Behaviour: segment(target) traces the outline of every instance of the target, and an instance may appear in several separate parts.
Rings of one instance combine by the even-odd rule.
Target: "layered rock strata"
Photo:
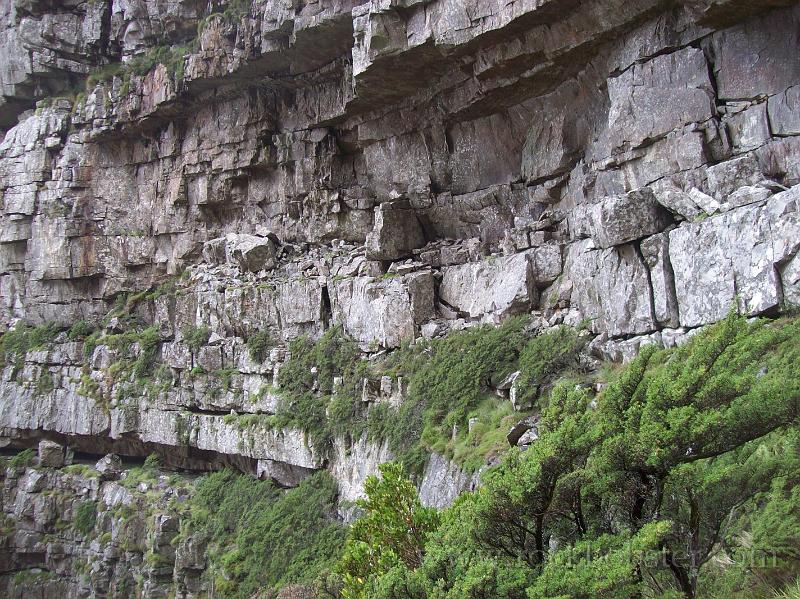
[[[264,425],[278,406],[277,374],[287,358],[288,342],[304,334],[316,338],[336,324],[368,354],[394,350],[407,341],[532,312],[548,325],[587,323],[597,358],[630,359],[643,343],[673,344],[733,310],[750,315],[775,315],[800,303],[800,63],[797,58],[800,5],[791,0],[643,0],[483,2],[464,0],[256,0],[231,7],[188,0],[61,3],[3,0],[0,15],[0,196],[0,322],[5,330],[24,322],[67,328],[84,319],[114,334],[124,330],[113,308],[124,297],[138,321],[158,328],[159,384],[131,391],[108,373],[122,350],[102,343],[89,351],[63,334],[51,346],[5,366],[0,384],[0,431],[6,445],[21,449],[47,437],[86,453],[143,456],[157,450],[175,467],[204,471],[228,465],[292,486],[316,469],[331,469],[347,501],[359,497],[365,476],[392,455],[386,446],[343,437],[321,448],[304,431]],[[437,455],[431,457],[421,488],[428,504],[442,505],[476,482]],[[402,402],[402,383],[366,381],[365,403]],[[262,362],[251,359],[246,340],[266,330],[276,343]],[[199,343],[191,332],[207,331]]]

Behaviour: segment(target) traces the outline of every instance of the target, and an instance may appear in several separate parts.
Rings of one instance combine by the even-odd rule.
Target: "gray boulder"
[[[376,280],[370,277],[358,277],[332,282],[329,289],[334,321],[342,324],[346,332],[366,347],[373,345],[388,348],[399,347],[402,341],[416,336],[419,326],[434,316],[434,290],[433,275],[429,269],[405,275],[393,276]]]
[[[565,265],[565,273],[572,283],[571,305],[579,310],[582,315],[590,320],[589,329],[595,333],[607,332],[611,337],[646,333],[656,329],[653,313],[652,297],[647,266],[632,245],[623,245],[607,249],[597,249],[590,239],[570,245]]]
[[[527,433],[528,435],[529,443],[535,435],[538,437],[538,430],[539,416],[529,416],[517,422],[511,429],[507,435],[507,442],[513,447],[522,444],[520,442]],[[528,434],[531,430],[534,433]]]
[[[60,468],[65,465],[65,448],[60,444],[49,440],[43,439],[38,446],[38,452],[39,462],[42,467]]]
[[[204,261],[212,265],[235,264],[244,272],[257,272],[263,269],[271,269],[275,267],[276,261],[276,247],[271,237],[263,237],[247,234],[235,234],[231,233],[224,237],[216,238],[203,243],[202,253]]]
[[[426,242],[423,229],[413,209],[409,207],[408,202],[399,201],[384,203],[375,208],[375,218],[373,230],[368,234],[366,241],[366,255],[368,260],[397,260],[407,258],[412,255],[412,250],[423,247]]]
[[[670,221],[666,212],[659,204],[653,192],[648,187],[623,195],[606,197],[592,207],[589,213],[589,228],[596,245],[601,248],[608,248],[639,239],[663,230]]]
[[[450,506],[461,493],[475,489],[478,482],[478,475],[471,475],[465,472],[454,463],[438,453],[432,453],[427,462],[420,485],[420,501],[426,506],[441,509]]]
[[[448,305],[472,318],[487,317],[502,317],[526,312],[532,308],[538,298],[531,261],[531,252],[502,257],[490,257],[480,262],[475,262],[443,269],[443,277],[439,290],[440,299]]]
[[[272,240],[267,237],[259,237],[247,234],[239,234],[237,235],[229,235],[226,242],[226,253],[229,261],[237,264],[244,271],[255,272],[265,269],[274,269],[276,257],[276,249]]]
[[[95,469],[99,473],[102,480],[118,480],[122,472],[122,462],[119,456],[115,454],[108,454],[95,463]]]

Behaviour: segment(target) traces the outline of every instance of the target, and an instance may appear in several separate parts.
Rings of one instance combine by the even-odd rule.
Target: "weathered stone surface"
[[[619,76],[609,80],[610,109],[606,134],[610,151],[625,146],[636,148],[647,141],[657,139],[688,123],[705,121],[713,116],[713,89],[706,60],[702,51],[694,48],[686,48],[653,59],[642,64],[635,64]]]
[[[358,497],[364,477],[388,456],[385,446],[338,439],[334,447],[316,447],[298,430],[272,430],[268,425],[281,404],[280,376],[290,341],[304,334],[313,340],[338,323],[372,358],[420,335],[434,337],[533,310],[533,322],[574,325],[588,317],[596,357],[630,360],[644,343],[674,344],[723,316],[738,297],[741,312],[775,314],[800,300],[796,188],[800,184],[797,43],[800,7],[789,1],[704,0],[688,3],[643,0],[486,2],[435,0],[246,3],[222,15],[207,14],[222,7],[194,0],[44,3],[17,0],[0,8],[0,289],[0,330],[21,320],[69,327],[83,319],[116,335],[152,326],[158,331],[152,380],[143,391],[119,379],[119,349],[102,344],[86,359],[80,343],[59,342],[4,368],[0,385],[0,426],[5,444],[32,446],[47,437],[86,453],[142,458],[156,448],[173,467],[206,470],[229,465],[290,487],[318,468],[332,468],[347,496]],[[144,576],[142,596],[202,595],[203,547],[190,541],[175,548],[176,576],[189,583],[175,590]],[[429,462],[422,488],[426,502],[444,504],[475,481],[436,456]],[[156,53],[168,64],[118,76],[99,77],[80,98],[52,98],[84,87],[85,74],[99,65]],[[367,380],[360,409],[399,405],[406,395],[401,381]],[[98,480],[106,505],[133,501],[131,491],[112,483],[116,466]],[[79,594],[104,596],[118,570],[97,566],[104,579]],[[41,540],[29,529],[15,547],[26,555],[41,555]],[[51,522],[58,514],[39,498],[35,523]],[[172,529],[167,518],[154,523],[159,550]],[[26,475],[24,488],[47,487],[50,477]],[[256,360],[247,347],[257,333],[266,346]],[[73,587],[58,586],[44,593],[72,599]],[[517,442],[535,441],[531,428]]]
[[[771,133],[767,113],[767,104],[762,102],[744,109],[731,115],[724,120],[727,126],[731,141],[735,149],[740,152],[752,150],[761,146],[770,139]]]
[[[191,533],[179,539],[181,515],[175,506],[184,505],[192,492],[192,480],[172,472],[169,477],[158,472],[139,485],[128,488],[106,478],[83,463],[80,469],[60,470],[46,467],[26,470],[19,475],[5,476],[0,498],[3,516],[10,528],[3,554],[3,569],[25,573],[17,578],[4,576],[0,584],[7,597],[35,596],[76,598],[85,595],[126,596],[130,588],[140,583],[143,597],[164,597],[170,588],[191,594],[205,592],[206,586],[198,574],[205,568],[203,539]],[[81,507],[92,504],[97,513],[91,530],[87,534],[76,525]],[[146,555],[157,556],[160,566],[156,570],[144,559]],[[74,572],[87,565],[90,574],[79,578]]]
[[[122,463],[120,457],[114,454],[108,454],[99,460],[95,465],[95,469],[103,480],[116,480],[120,476],[122,469]]]
[[[378,465],[390,461],[393,457],[387,442],[371,443],[365,435],[352,442],[343,438],[334,439],[330,470],[331,474],[337,482],[339,487],[340,499],[347,504],[364,497],[364,483],[368,475],[378,475]]]
[[[275,246],[272,240],[266,237],[259,237],[247,234],[230,234],[225,237],[211,240],[205,243],[203,249],[203,256],[206,261],[212,264],[222,264],[229,263],[237,265],[243,272],[257,272],[263,269],[272,269],[275,265]]]
[[[420,324],[433,316],[433,277],[429,270],[375,281],[370,277],[360,277],[332,283],[330,291],[334,320],[343,324],[345,331],[365,346],[372,344],[388,348],[398,347],[404,339],[414,338]]]
[[[478,476],[465,473],[456,465],[443,456],[437,453],[432,453],[426,465],[420,485],[420,501],[426,506],[440,508],[449,507],[461,493],[475,489],[478,482]]]
[[[639,334],[655,330],[656,323],[653,317],[653,308],[647,267],[633,246],[625,245],[603,250],[595,248],[591,240],[575,243],[569,248],[565,266],[573,285],[572,302],[590,322],[589,329],[595,332],[606,332],[613,336]]]
[[[597,246],[604,249],[632,241],[663,230],[668,222],[668,218],[659,205],[652,191],[648,189],[644,189],[631,192],[623,196],[615,196],[604,198],[597,204],[592,207],[589,213],[589,228],[592,236]]]
[[[501,317],[521,313],[530,309],[538,299],[531,262],[531,254],[527,252],[505,257],[491,257],[479,262],[445,268],[439,291],[441,301],[472,318],[490,315]]]
[[[412,256],[412,250],[425,246],[425,235],[414,211],[404,202],[390,202],[379,205],[375,210],[375,218],[373,231],[367,236],[366,245],[366,255],[368,260],[396,260]]]
[[[768,109],[769,121],[772,131],[776,135],[800,135],[800,86],[795,85],[782,92],[773,96],[768,99]]]
[[[774,12],[759,19],[755,19],[713,35],[711,41],[714,57],[714,67],[718,97],[725,100],[747,100],[762,95],[771,95],[782,92],[792,85],[796,85],[800,77],[800,65],[790,59],[791,49],[799,42],[796,17],[779,12]],[[774,43],[779,38],[782,43]]]
[[[38,451],[39,462],[42,467],[58,468],[65,465],[65,448],[59,444],[45,439],[39,442]]]
[[[669,180],[664,180],[653,186],[653,191],[656,201],[674,214],[685,219],[692,220],[702,215],[704,211],[696,202],[690,193],[684,191]]]
[[[678,309],[673,270],[669,258],[669,237],[667,233],[660,233],[642,241],[640,248],[644,260],[649,270],[650,282],[653,298],[654,317],[659,326],[668,327],[676,327],[679,321]]]
[[[764,203],[741,207],[704,221],[681,226],[669,233],[669,255],[675,275],[675,284],[681,325],[692,327],[718,321],[732,308],[751,315],[762,314],[778,307],[784,292],[776,267],[791,260],[800,246],[800,215],[798,211],[798,187],[772,197]]]

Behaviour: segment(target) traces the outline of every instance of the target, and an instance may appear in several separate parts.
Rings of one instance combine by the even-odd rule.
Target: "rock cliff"
[[[281,395],[279,373],[291,355],[290,342],[338,328],[371,360],[379,360],[407,343],[532,313],[542,330],[561,324],[586,326],[593,360],[628,360],[645,342],[671,346],[730,312],[773,316],[800,304],[800,7],[793,0],[260,0],[228,2],[129,0],[69,1],[2,0],[0,15],[0,325],[24,341],[6,352],[0,388],[0,435],[8,451],[35,446],[44,439],[84,455],[161,456],[166,466],[197,472],[231,466],[290,488],[322,468],[339,482],[342,504],[359,497],[365,477],[393,455],[387,444],[347,433],[322,442],[300,426],[274,426]],[[33,526],[6,548],[7,572],[54,562],[65,546],[85,555],[102,551],[73,538],[43,539],[54,506],[40,497],[45,487],[114,505],[132,502],[110,482],[83,481],[64,472],[7,472],[2,507],[12,520],[34,509]],[[477,481],[440,455],[433,453],[419,482],[427,503],[442,506]],[[161,596],[195,569],[167,551],[168,573],[139,560],[151,583],[139,585],[145,596]],[[58,585],[58,594],[107,593],[116,560],[98,561],[91,580]],[[365,406],[403,402],[402,379],[363,380]],[[152,534],[170,544],[170,518],[164,514]],[[189,596],[199,589],[181,581],[179,588]]]

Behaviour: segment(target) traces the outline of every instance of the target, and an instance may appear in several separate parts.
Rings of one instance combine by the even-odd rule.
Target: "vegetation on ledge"
[[[290,358],[280,371],[279,389],[282,399],[277,415],[270,420],[272,426],[302,428],[320,445],[328,444],[336,435],[358,439],[365,433],[375,442],[387,441],[410,473],[419,476],[430,451],[442,453],[469,471],[476,470],[509,448],[505,437],[509,428],[528,412],[515,412],[508,399],[498,397],[492,390],[510,374],[521,369],[520,396],[533,408],[539,394],[545,394],[557,378],[580,376],[576,356],[583,343],[580,332],[568,327],[560,327],[536,336],[530,332],[527,317],[507,319],[500,327],[482,326],[453,333],[442,339],[420,340],[414,345],[405,345],[382,361],[369,361],[363,358],[355,342],[345,337],[340,327],[332,327],[315,343],[303,336],[290,344]],[[363,381],[389,375],[396,382],[402,377],[406,389],[403,403],[397,408],[380,402],[370,406],[363,398]]]

